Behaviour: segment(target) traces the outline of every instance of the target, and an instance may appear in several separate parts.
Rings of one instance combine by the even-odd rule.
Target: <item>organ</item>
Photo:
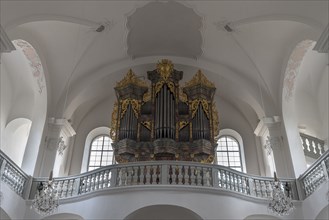
[[[193,78],[182,87],[180,87],[179,82],[183,77],[183,72],[176,70],[170,60],[162,59],[157,65],[155,70],[147,72],[147,77],[150,83],[140,79],[130,69],[124,78],[116,84],[115,90],[117,98],[112,112],[111,131],[110,135],[112,139],[115,158],[118,163],[122,163],[139,161],[162,160],[175,160],[204,162],[209,163],[213,161],[216,145],[216,140],[219,130],[219,122],[218,113],[213,100],[216,89],[213,83],[208,80],[200,70],[195,74]]]

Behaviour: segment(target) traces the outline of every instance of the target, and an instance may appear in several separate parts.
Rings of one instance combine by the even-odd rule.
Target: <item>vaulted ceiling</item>
[[[1,25],[11,39],[23,39],[29,42],[37,51],[43,64],[47,85],[49,116],[61,116],[64,104],[66,109],[66,117],[71,117],[77,111],[86,113],[99,102],[114,96],[113,87],[131,67],[137,75],[146,77],[146,71],[155,69],[155,64],[159,59],[167,58],[172,60],[176,69],[184,71],[184,81],[188,80],[200,69],[217,87],[216,95],[230,102],[243,112],[252,107],[259,118],[265,114],[261,109],[265,107],[267,115],[280,115],[283,78],[290,54],[299,42],[306,39],[317,41],[328,22],[328,1],[56,1],[0,1]]]

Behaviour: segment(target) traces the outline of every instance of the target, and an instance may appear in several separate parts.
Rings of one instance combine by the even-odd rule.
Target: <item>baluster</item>
[[[192,174],[191,166],[188,166],[187,172],[188,184],[191,185],[192,183],[191,173]]]
[[[201,181],[200,182],[203,187],[204,185],[204,171],[202,167],[200,169],[200,179]]]
[[[104,176],[103,187],[104,188],[108,188],[110,185],[110,174],[109,176],[110,170],[105,170]]]
[[[146,184],[147,182],[148,169],[147,168],[145,164],[143,171],[143,183]]]
[[[172,176],[173,174],[172,164],[171,166],[170,164],[169,171],[169,184],[172,184],[173,180]]]
[[[181,175],[180,173],[181,177],[181,183],[184,185],[186,181],[185,180],[185,172],[186,174],[185,170],[185,166],[183,165],[181,169]]]
[[[209,187],[210,186],[211,186],[212,181],[211,178],[211,173],[212,175],[211,171],[212,172],[210,168],[206,168],[205,177],[205,185]]]
[[[140,166],[138,166],[137,173],[137,184],[140,184],[141,182],[141,170]]]
[[[160,178],[161,170],[159,165],[157,165],[156,172],[156,183],[159,184],[160,182]]]
[[[153,184],[153,180],[154,170],[152,165],[151,164],[149,171],[149,177],[150,175],[149,182],[151,184]]]
[[[178,165],[176,165],[175,170],[175,182],[177,185],[180,183],[179,179],[180,181],[179,177],[180,171]]]
[[[199,183],[199,179],[198,175],[199,177],[199,172],[197,167],[194,168],[194,172],[195,182],[194,180],[196,187]]]
[[[135,173],[135,169],[132,165],[130,172],[130,185],[135,185],[137,181],[136,177],[134,176],[136,176]]]

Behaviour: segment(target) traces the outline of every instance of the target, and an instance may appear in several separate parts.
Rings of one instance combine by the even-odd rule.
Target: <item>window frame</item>
[[[237,171],[239,171],[234,168],[239,168],[242,170],[239,172],[243,172],[245,171],[245,167],[243,155],[242,156],[243,150],[240,142],[237,138],[230,134],[229,134],[224,133],[219,136],[217,143],[221,140],[219,139],[225,138],[226,146],[225,144],[226,149],[225,151],[221,150],[218,150],[218,146],[219,147],[217,144],[216,151],[216,161],[215,161],[217,165],[224,166]],[[229,152],[239,152],[240,166],[230,166],[230,159]],[[228,166],[223,165],[220,165],[218,159],[218,152],[225,152],[226,154]],[[238,146],[238,151],[230,151],[228,148],[228,143],[227,138],[230,138],[236,142]]]
[[[111,145],[112,141],[112,140],[109,135],[104,134],[100,134],[96,136],[91,140],[89,147],[89,151],[87,163],[87,172],[103,167],[105,167],[101,165],[103,160],[103,153],[104,151],[108,152],[112,152],[111,165],[114,164],[114,151]],[[92,151],[97,152],[101,152],[101,155],[100,166],[97,168],[90,170],[90,167],[98,167],[96,166],[90,166],[90,159],[91,153]],[[103,137],[102,144],[102,149],[100,150],[92,150],[92,146],[95,140],[96,140],[101,137]],[[105,137],[108,137],[110,141],[110,146],[111,150],[104,150],[104,145]],[[106,166],[108,166],[107,164]]]

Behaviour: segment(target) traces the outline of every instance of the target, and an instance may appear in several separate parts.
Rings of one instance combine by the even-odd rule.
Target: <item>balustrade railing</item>
[[[324,141],[315,137],[301,133],[300,132],[300,136],[304,153],[305,155],[314,159],[316,159],[320,157],[325,151],[324,146]]]
[[[176,186],[178,185],[190,187],[205,187],[215,189],[219,189],[257,198],[270,198],[274,184],[274,178],[254,176],[236,171],[226,167],[215,165],[190,162],[166,161],[154,161],[150,162],[132,163],[112,165],[78,175],[60,178],[54,178],[53,185],[54,191],[59,198],[68,198],[106,189],[142,185],[157,185]],[[324,182],[328,180],[329,168],[329,151],[327,151],[296,181],[295,179],[280,179],[282,184],[281,188],[295,200],[302,199],[310,195]],[[5,155],[0,150],[1,181],[9,185],[18,195],[23,196],[28,184],[29,177]],[[47,184],[48,178],[33,178],[29,198],[33,199],[39,183]],[[297,182],[302,186],[302,191],[305,195],[301,197],[298,196],[297,189]]]
[[[66,198],[80,195],[104,189],[119,187],[145,185],[178,185],[204,187],[222,189],[249,196],[261,198],[269,198],[272,192],[272,188],[274,184],[273,178],[265,178],[248,175],[222,166],[202,164],[198,163],[190,162],[162,161],[156,161],[154,162],[132,163],[117,165],[113,165],[94,170],[81,175],[63,178],[55,178],[53,186],[55,192],[59,198]],[[286,191],[290,193],[293,199],[298,200],[296,184],[294,179],[281,180]],[[46,183],[47,179],[39,179],[37,178],[33,180],[31,198],[33,198],[37,185],[40,181]]]
[[[5,183],[15,192],[20,196],[23,197],[25,192],[27,183],[29,179],[28,175],[23,172],[17,165],[0,150],[0,180]]]
[[[327,150],[318,160],[309,167],[305,173],[298,178],[298,180],[301,184],[303,188],[303,191],[305,195],[305,197],[307,197],[313,193],[318,187],[326,181],[329,181],[329,150]]]

